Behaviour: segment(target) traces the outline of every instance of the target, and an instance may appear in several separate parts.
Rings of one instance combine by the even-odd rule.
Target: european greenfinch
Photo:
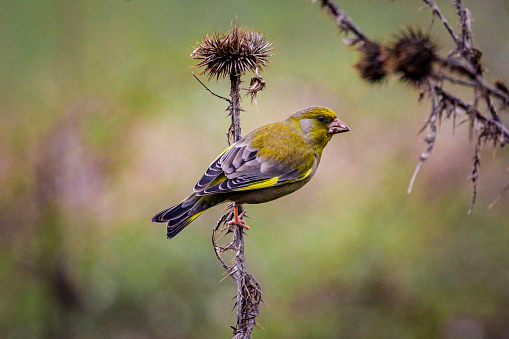
[[[180,203],[158,213],[152,218],[152,222],[167,223],[167,237],[172,238],[209,208],[225,202],[233,202],[237,204],[256,204],[271,201],[289,194],[304,186],[313,176],[319,164],[323,150],[334,134],[350,131],[348,126],[338,119],[332,110],[321,107],[309,107],[293,114],[285,120],[260,127],[230,146],[215,159],[195,186],[192,194]],[[244,222],[238,220],[238,212],[235,208],[235,223],[247,228]]]

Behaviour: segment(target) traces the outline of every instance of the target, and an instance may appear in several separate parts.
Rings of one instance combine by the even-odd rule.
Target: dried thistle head
[[[256,100],[256,99],[258,92],[263,90],[266,86],[266,81],[259,75],[257,70],[256,75],[257,76],[252,76],[249,87],[244,90],[247,90],[246,96],[247,95],[251,96],[251,101]]]
[[[405,31],[402,31],[393,44],[389,49],[391,67],[393,72],[401,74],[403,80],[415,84],[420,84],[432,74],[433,68],[433,64],[438,58],[436,54],[437,47],[428,34],[423,33],[422,31],[410,28]]]
[[[386,77],[387,73],[387,63],[388,57],[387,50],[383,46],[378,43],[374,42],[368,42],[359,47],[359,51],[361,52],[361,57],[357,62],[354,67],[359,71],[362,78],[372,83],[376,83],[382,81]]]
[[[208,74],[210,78],[216,77],[217,79],[231,75],[242,75],[248,71],[254,71],[262,67],[266,67],[270,61],[268,59],[272,54],[272,42],[266,42],[264,34],[235,25],[226,33],[216,33],[211,37],[207,35],[202,43],[198,43],[198,47],[191,53],[191,58],[203,60],[194,67],[205,67],[201,74]]]

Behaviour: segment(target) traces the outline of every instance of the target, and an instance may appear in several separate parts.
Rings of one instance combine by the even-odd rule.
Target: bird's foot
[[[238,208],[236,205],[234,208],[234,213],[235,217],[234,220],[229,221],[228,224],[229,225],[236,225],[245,229],[246,230],[250,230],[250,228],[245,222],[242,218],[243,218],[246,213],[246,211],[245,210],[238,214]]]
[[[239,220],[239,223],[233,220],[229,222],[228,221],[228,225],[235,225],[241,227],[246,230],[250,230],[250,227],[246,224],[244,220]]]

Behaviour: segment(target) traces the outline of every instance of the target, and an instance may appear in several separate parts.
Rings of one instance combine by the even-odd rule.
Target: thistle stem
[[[227,109],[231,118],[231,123],[227,135],[229,145],[240,140],[241,136],[240,115],[242,109],[240,105],[240,92],[241,76],[247,71],[256,72],[258,85],[255,89],[250,89],[252,95],[263,88],[265,83],[258,73],[259,68],[268,65],[272,43],[265,42],[263,34],[240,27],[235,23],[228,33],[216,34],[211,37],[207,35],[202,43],[191,53],[191,57],[202,60],[196,67],[205,67],[201,74],[205,73],[209,75],[209,80],[214,77],[218,79],[230,76],[230,100],[222,97],[212,92],[200,81],[203,86],[215,96],[228,101],[229,105]],[[239,223],[238,217],[243,217],[242,205],[233,204],[234,210],[230,210],[221,217],[213,230],[212,241],[217,258],[225,269],[228,276],[232,277],[237,285],[236,305],[237,311],[237,323],[233,333],[235,339],[250,339],[252,330],[256,322],[261,295],[260,287],[254,278],[245,271],[244,240],[244,228]],[[235,256],[231,263],[227,264],[221,256],[227,251],[235,252]],[[233,240],[224,244],[226,235],[233,235]],[[218,243],[221,239],[222,246]]]
[[[228,140],[229,144],[237,142],[241,137],[240,114],[242,109],[240,105],[240,86],[241,80],[239,75],[230,74],[230,81],[231,85],[230,90],[230,94],[231,100],[228,109],[230,113],[232,123],[231,124],[228,135]]]
[[[249,296],[249,284],[245,282],[253,280],[259,290],[259,287],[253,277],[248,274],[245,270],[244,239],[244,231],[242,227],[238,226],[234,228],[234,238],[236,243],[235,247],[237,251],[235,257],[235,272],[232,276],[237,285],[237,298],[236,302],[237,310],[237,321],[236,328],[234,332],[234,339],[250,339],[252,330],[255,324],[255,319],[258,313],[258,300],[253,303],[253,298],[245,298]],[[228,108],[231,116],[231,124],[228,135],[228,140],[230,144],[238,141],[241,137],[240,114],[242,110],[240,103],[240,86],[241,80],[240,75],[230,74],[230,81],[231,85],[230,94],[231,100]],[[234,204],[234,209],[237,208],[239,214],[242,213],[243,206]]]

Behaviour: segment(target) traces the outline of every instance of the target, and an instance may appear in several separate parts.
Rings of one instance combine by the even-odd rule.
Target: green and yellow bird
[[[291,193],[302,187],[312,178],[319,164],[323,150],[334,134],[350,131],[348,126],[338,119],[332,110],[321,107],[309,107],[293,114],[285,120],[263,126],[253,131],[229,147],[215,159],[195,186],[193,194],[178,204],[158,213],[152,218],[152,222],[167,223],[167,237],[172,238],[210,207],[229,201],[238,204],[256,204],[271,201]],[[238,220],[237,208],[235,223],[247,228],[243,222]]]

